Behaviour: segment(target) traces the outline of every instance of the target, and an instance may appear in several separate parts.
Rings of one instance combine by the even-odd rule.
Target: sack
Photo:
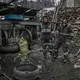
[[[21,37],[19,42],[20,54],[21,56],[27,58],[28,54],[28,44],[27,40],[26,40],[22,37]]]

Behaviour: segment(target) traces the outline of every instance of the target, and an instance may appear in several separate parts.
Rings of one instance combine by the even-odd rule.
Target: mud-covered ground
[[[62,62],[60,59],[57,59],[56,62],[52,62],[48,61],[47,65],[44,65],[42,71],[43,72],[39,75],[41,75],[43,80],[80,80],[80,69],[74,69],[73,64],[69,63],[71,62],[63,63]],[[15,55],[11,56],[13,55],[8,55],[7,57],[3,55],[1,55],[2,57],[1,63],[3,72],[7,73],[5,74],[7,75],[11,77],[12,77],[13,70],[14,66],[18,64],[18,60],[15,64],[14,59]],[[43,61],[43,54],[41,52],[37,52],[32,54],[31,53],[32,58],[36,60],[36,61],[38,60],[41,61],[39,60]],[[40,46],[36,44],[34,46],[33,44],[33,49],[38,49],[42,46]],[[8,79],[2,76],[0,76],[0,80],[8,80]]]

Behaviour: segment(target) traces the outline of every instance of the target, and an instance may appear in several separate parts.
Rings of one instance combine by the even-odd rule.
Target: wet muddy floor
[[[59,59],[58,59],[54,62],[49,62],[49,63],[44,65],[42,71],[43,72],[39,75],[41,75],[43,80],[80,80],[80,69],[74,69],[73,65],[74,67],[74,65],[69,62],[65,63],[61,63],[63,62]],[[1,55],[2,57],[1,63],[3,72],[7,74],[8,76],[12,77],[13,71],[14,66],[18,64],[18,60],[15,64],[14,61],[14,57],[16,56],[12,56],[10,55],[6,57]],[[37,53],[33,54],[33,56],[35,60],[38,59],[42,59],[43,56],[42,53]],[[0,76],[0,80],[9,80],[3,76]],[[40,47],[36,46],[35,45],[35,49]]]

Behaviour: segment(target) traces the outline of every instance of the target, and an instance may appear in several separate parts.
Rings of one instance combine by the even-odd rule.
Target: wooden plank
[[[30,21],[19,21],[17,24],[16,21],[12,21],[0,20],[0,24],[3,25],[9,25],[13,23],[15,24],[26,25],[37,25],[37,26],[41,25],[41,22],[33,21],[34,22]]]

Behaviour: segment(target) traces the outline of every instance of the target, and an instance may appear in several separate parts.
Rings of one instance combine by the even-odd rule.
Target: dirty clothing
[[[52,28],[51,24],[47,23],[43,23],[41,29],[41,40],[44,41],[42,40],[46,41],[50,40],[52,37],[51,36]]]
[[[52,38],[51,31],[52,33],[52,28],[51,24],[47,23],[42,23],[42,25],[40,31],[39,30],[41,37],[40,35],[42,43],[42,44],[49,43],[51,42]],[[46,46],[47,45],[43,45],[43,49],[45,50]],[[44,57],[46,57],[46,52],[43,53]]]
[[[72,32],[72,28],[70,26],[69,27],[67,23],[65,26],[61,25],[63,27],[59,27],[58,32],[59,30],[60,35],[59,33],[60,37],[59,37],[61,41],[67,41],[65,40],[70,39],[73,38],[69,35],[65,35],[67,34],[70,34]]]
[[[40,38],[42,42],[50,42],[50,41],[52,38],[51,31],[52,33],[52,25],[49,23],[42,23],[42,25],[38,31],[40,34]]]
[[[58,51],[61,46],[62,46],[63,52],[66,53],[68,52],[68,46],[66,42],[68,41],[66,40],[73,38],[69,35],[64,35],[66,34],[70,34],[72,32],[71,27],[66,24],[65,26],[61,25],[63,26],[59,26],[58,31],[59,31],[59,35],[58,36],[55,40],[54,51],[54,56],[56,59],[58,55]],[[66,55],[65,53],[64,55]]]

